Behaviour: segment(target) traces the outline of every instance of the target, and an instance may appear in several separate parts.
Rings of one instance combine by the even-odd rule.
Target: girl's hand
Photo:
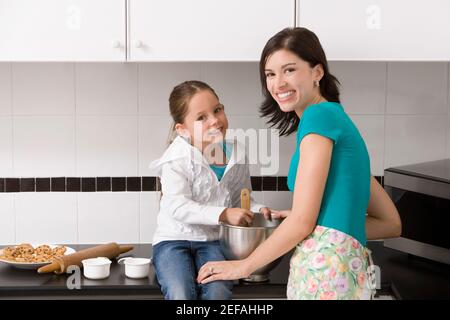
[[[254,214],[250,211],[245,209],[237,208],[226,208],[219,217],[219,221],[227,223],[231,225],[242,226],[250,226],[253,220],[253,218]]]
[[[260,209],[259,212],[264,215],[265,219],[270,220],[271,218],[271,212],[272,212],[270,208],[266,207],[264,207]]]
[[[233,261],[220,261],[208,262],[201,267],[198,273],[197,282],[203,284],[214,281],[219,280],[232,280],[244,278],[249,276],[250,272],[246,271],[245,260],[235,260]]]
[[[271,218],[279,219],[280,218],[286,218],[291,212],[291,210],[272,210],[271,213]]]

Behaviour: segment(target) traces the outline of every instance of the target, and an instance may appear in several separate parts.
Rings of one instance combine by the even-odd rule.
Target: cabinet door
[[[306,27],[315,32],[321,41],[327,56],[331,60],[450,60],[450,1],[446,0],[353,0],[299,0],[297,25]]]
[[[93,1],[85,0],[0,0],[0,61],[124,61],[126,57],[125,50],[125,44],[126,7],[125,0],[97,0]]]
[[[293,26],[295,22],[295,0],[201,0],[173,0],[169,1],[153,0],[129,0],[129,31],[130,59],[136,61],[257,61],[266,42],[272,35],[286,27]]]

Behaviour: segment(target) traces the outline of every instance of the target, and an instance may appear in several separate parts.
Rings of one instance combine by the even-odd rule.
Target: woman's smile
[[[280,103],[286,102],[292,100],[295,96],[295,90],[289,90],[287,91],[277,92],[276,95],[276,100]]]

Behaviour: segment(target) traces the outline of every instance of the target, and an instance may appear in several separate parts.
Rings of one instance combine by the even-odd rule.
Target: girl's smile
[[[224,111],[224,107],[210,90],[202,90],[195,94],[190,100],[188,104],[188,110],[184,122],[181,124],[177,124],[176,127],[180,135],[189,137],[192,144],[202,150],[212,143],[216,143],[222,141],[225,137],[226,131],[228,127],[228,121]]]

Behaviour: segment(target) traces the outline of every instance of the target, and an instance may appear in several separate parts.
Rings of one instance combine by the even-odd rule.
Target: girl
[[[219,279],[236,279],[244,277],[295,247],[295,251],[291,259],[287,293],[288,299],[365,299],[371,297],[373,287],[370,281],[370,257],[365,238],[374,239],[400,236],[401,224],[398,213],[390,198],[370,174],[369,156],[364,142],[359,132],[340,104],[337,78],[329,73],[326,57],[319,41],[315,34],[304,28],[287,28],[270,39],[263,50],[260,62],[260,75],[265,97],[261,110],[263,116],[269,117],[269,122],[278,127],[282,135],[297,131],[296,150],[292,158],[288,178],[288,187],[294,193],[291,211],[276,212],[278,216],[286,217],[274,233],[247,258],[240,261],[216,262],[206,263],[199,272],[198,281],[204,284]]]
[[[270,214],[270,210],[262,205],[253,203],[250,210],[240,209],[240,193],[242,188],[251,189],[250,175],[243,146],[223,141],[229,124],[223,107],[214,91],[208,84],[198,81],[186,81],[173,89],[169,99],[170,112],[174,122],[174,130],[178,135],[170,145],[161,158],[152,162],[150,168],[161,178],[162,194],[158,216],[158,224],[153,241],[153,259],[159,284],[166,299],[231,299],[232,281],[219,281],[207,284],[197,284],[196,279],[197,273],[201,266],[208,261],[224,260],[218,240],[218,223],[223,222],[234,225],[249,225],[253,218],[253,211]]]

